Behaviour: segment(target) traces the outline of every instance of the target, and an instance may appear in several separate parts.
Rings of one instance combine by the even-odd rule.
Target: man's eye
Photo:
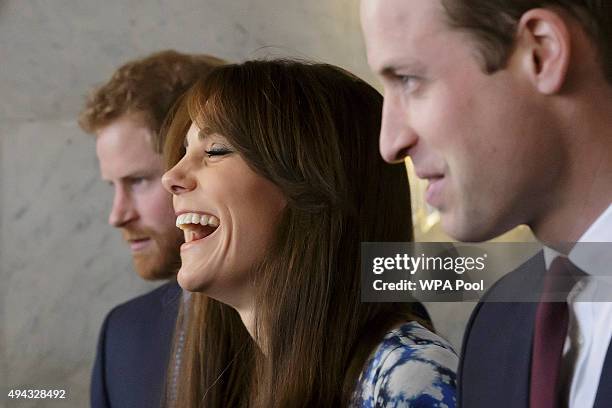
[[[133,177],[129,179],[129,184],[134,187],[140,186],[145,184],[148,179],[145,177]]]
[[[414,91],[417,87],[419,83],[419,78],[415,76],[411,75],[399,75],[398,74],[397,79],[401,84],[403,88],[406,92],[410,92]]]

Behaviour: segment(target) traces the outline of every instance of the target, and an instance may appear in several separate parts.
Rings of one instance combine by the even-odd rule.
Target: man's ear
[[[517,27],[517,49],[520,53],[520,64],[534,86],[540,92],[544,94],[553,94],[559,92],[565,83],[571,56],[571,36],[566,22],[557,12],[547,9],[539,8],[527,11],[521,18]]]

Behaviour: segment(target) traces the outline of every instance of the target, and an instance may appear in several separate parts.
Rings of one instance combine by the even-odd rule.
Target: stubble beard
[[[141,278],[152,281],[169,279],[176,276],[177,271],[180,267],[180,246],[183,242],[183,237],[180,231],[173,232],[164,234],[150,232],[150,236],[153,241],[152,246],[149,250],[133,254],[133,265],[135,270]]]

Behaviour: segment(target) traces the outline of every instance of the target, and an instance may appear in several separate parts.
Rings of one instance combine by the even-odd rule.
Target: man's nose
[[[380,151],[381,155],[386,162],[395,163],[403,161],[409,154],[410,149],[416,144],[418,138],[416,132],[410,127],[408,115],[401,103],[399,99],[385,96],[383,107],[381,130],[379,144]]]
[[[120,187],[116,188],[112,206],[108,221],[109,224],[115,227],[122,227],[128,224],[137,218],[137,214],[132,197]]]

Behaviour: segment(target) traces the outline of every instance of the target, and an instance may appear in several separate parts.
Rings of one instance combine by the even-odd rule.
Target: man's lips
[[[132,251],[132,252],[136,252],[145,249],[151,242],[151,238],[147,237],[140,237],[138,238],[128,238],[127,241],[129,244]]]
[[[428,181],[428,185],[425,194],[425,199],[428,204],[436,208],[440,208],[441,203],[442,199],[442,192],[445,181],[445,176],[443,172],[439,172],[435,170],[431,169],[416,169],[415,167],[415,172],[418,178]]]
[[[428,204],[435,208],[439,209],[442,203],[442,194],[445,182],[445,178],[442,176],[438,177],[430,177],[426,179],[429,181],[425,194],[425,199]]]
[[[415,167],[415,172],[417,177],[421,179],[427,180],[443,178],[444,177],[444,173],[442,172],[436,171],[432,169],[427,170],[416,168],[416,165]]]

